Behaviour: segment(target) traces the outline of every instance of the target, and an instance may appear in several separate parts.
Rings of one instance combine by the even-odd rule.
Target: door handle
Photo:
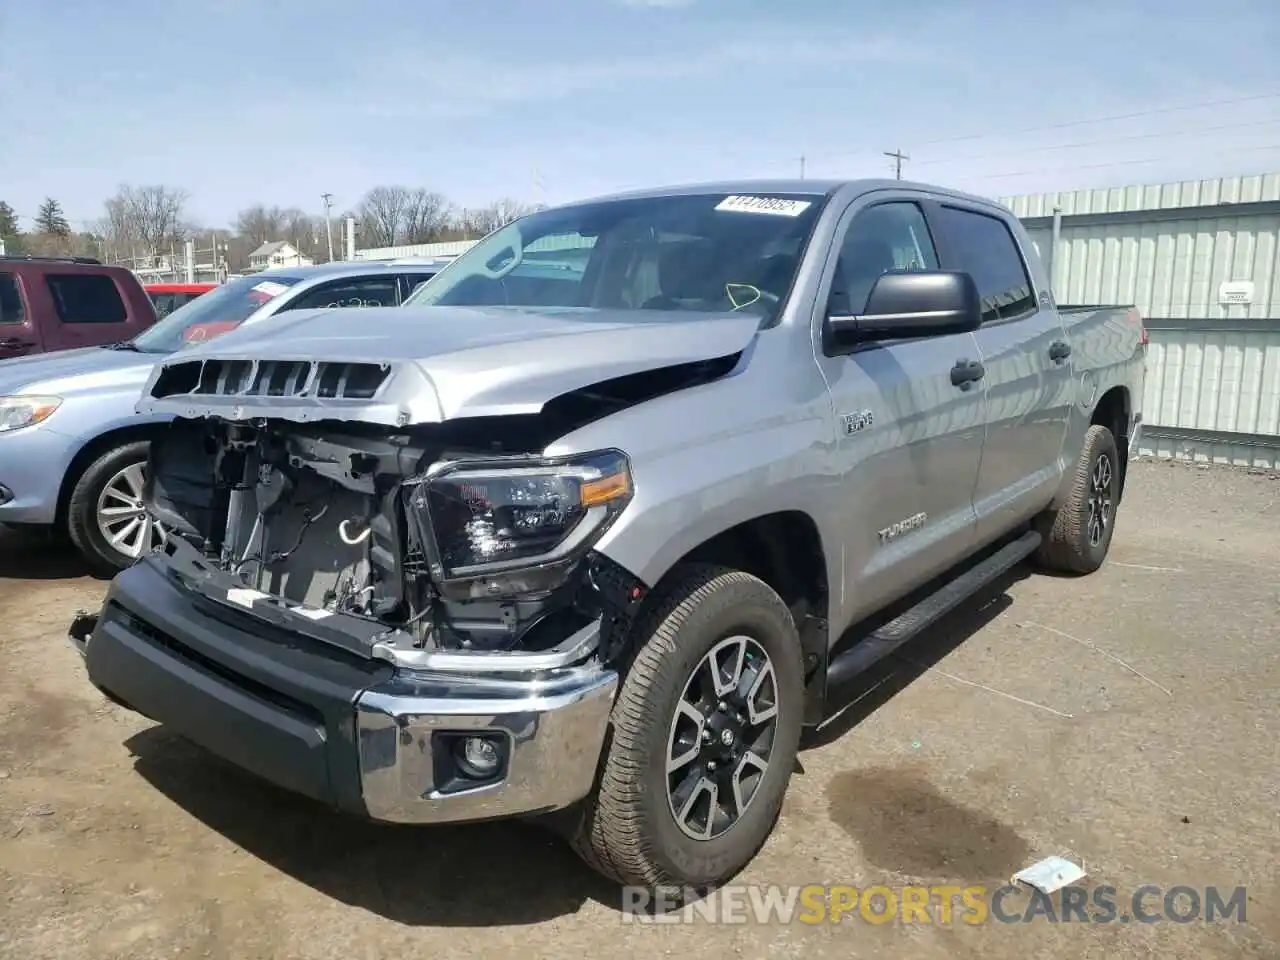
[[[1063,364],[1070,355],[1072,351],[1071,345],[1064,341],[1056,341],[1050,345],[1049,352],[1050,359],[1059,364]]]
[[[979,361],[973,361],[962,359],[957,361],[951,370],[951,383],[963,390],[968,390],[976,382],[981,380],[985,375],[985,366]]]

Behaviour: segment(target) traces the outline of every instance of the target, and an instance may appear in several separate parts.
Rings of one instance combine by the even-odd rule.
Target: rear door
[[[32,314],[27,308],[21,279],[16,272],[0,270],[0,359],[16,357],[41,352],[40,333]]]
[[[100,345],[130,338],[141,329],[136,322],[131,322],[123,293],[111,274],[86,271],[59,272],[55,269],[45,273],[42,279],[45,293],[53,308],[43,332],[46,349],[61,349]]]
[[[982,452],[982,388],[952,384],[951,371],[956,362],[978,356],[972,332],[881,343],[864,343],[845,353],[819,342],[818,359],[831,394],[840,433],[833,469],[841,478],[846,593],[854,619],[881,607],[963,558],[971,549],[975,527],[972,497]],[[887,271],[937,269],[939,260],[922,204],[916,194],[887,190],[855,202],[841,219],[828,293],[824,294],[827,315],[862,313],[875,280]]]
[[[1029,263],[1004,218],[988,208],[948,200],[931,211],[945,268],[968,271],[974,278],[983,301],[983,323],[975,336],[985,372],[985,441],[974,497],[979,542],[988,540],[1024,520],[1047,504],[1056,490],[1062,473],[1061,447],[1072,402],[1073,373],[1066,331],[1049,295],[1038,292]]]

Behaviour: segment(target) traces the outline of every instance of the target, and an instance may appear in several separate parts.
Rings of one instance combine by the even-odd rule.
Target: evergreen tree
[[[46,198],[40,206],[36,218],[37,229],[41,233],[60,238],[68,238],[71,232],[69,224],[58,201],[52,198]]]
[[[0,200],[0,240],[7,254],[12,255],[20,253],[22,249],[21,236],[16,214],[11,206],[6,202]]]

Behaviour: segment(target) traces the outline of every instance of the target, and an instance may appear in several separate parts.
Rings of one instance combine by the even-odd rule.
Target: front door
[[[963,558],[971,548],[975,529],[972,496],[982,452],[982,383],[954,386],[950,372],[958,362],[977,359],[977,346],[971,333],[856,346],[851,352],[834,355],[819,347],[819,361],[831,393],[840,430],[835,471],[843,486],[842,540],[845,553],[845,623],[854,621],[918,586]],[[875,280],[887,270],[938,269],[938,255],[920,204],[901,195],[889,194],[870,203],[856,201],[841,223],[842,238],[826,299],[829,314],[861,313]]]
[[[1040,303],[1032,272],[1008,225],[1000,216],[976,206],[947,202],[931,210],[931,220],[938,232],[944,268],[968,271],[975,279],[984,307],[982,325],[975,335],[985,372],[986,424],[982,461],[974,494],[978,540],[983,543],[1007,531],[1043,508],[1057,491],[1063,471],[1062,446],[1072,403],[1073,370],[1068,339],[1061,319],[1047,296]]]
[[[0,359],[16,357],[40,351],[40,342],[33,318],[26,308],[21,283],[17,275],[11,272],[0,272]]]

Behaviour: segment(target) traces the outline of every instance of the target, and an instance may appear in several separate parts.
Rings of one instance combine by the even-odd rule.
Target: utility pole
[[[902,161],[911,159],[907,155],[903,154],[900,149],[892,152],[886,151],[883,155],[895,159],[895,179],[901,180],[902,166]]]
[[[325,210],[326,231],[328,255],[329,263],[334,261],[330,213],[332,205],[332,194],[328,193],[321,194]]]

